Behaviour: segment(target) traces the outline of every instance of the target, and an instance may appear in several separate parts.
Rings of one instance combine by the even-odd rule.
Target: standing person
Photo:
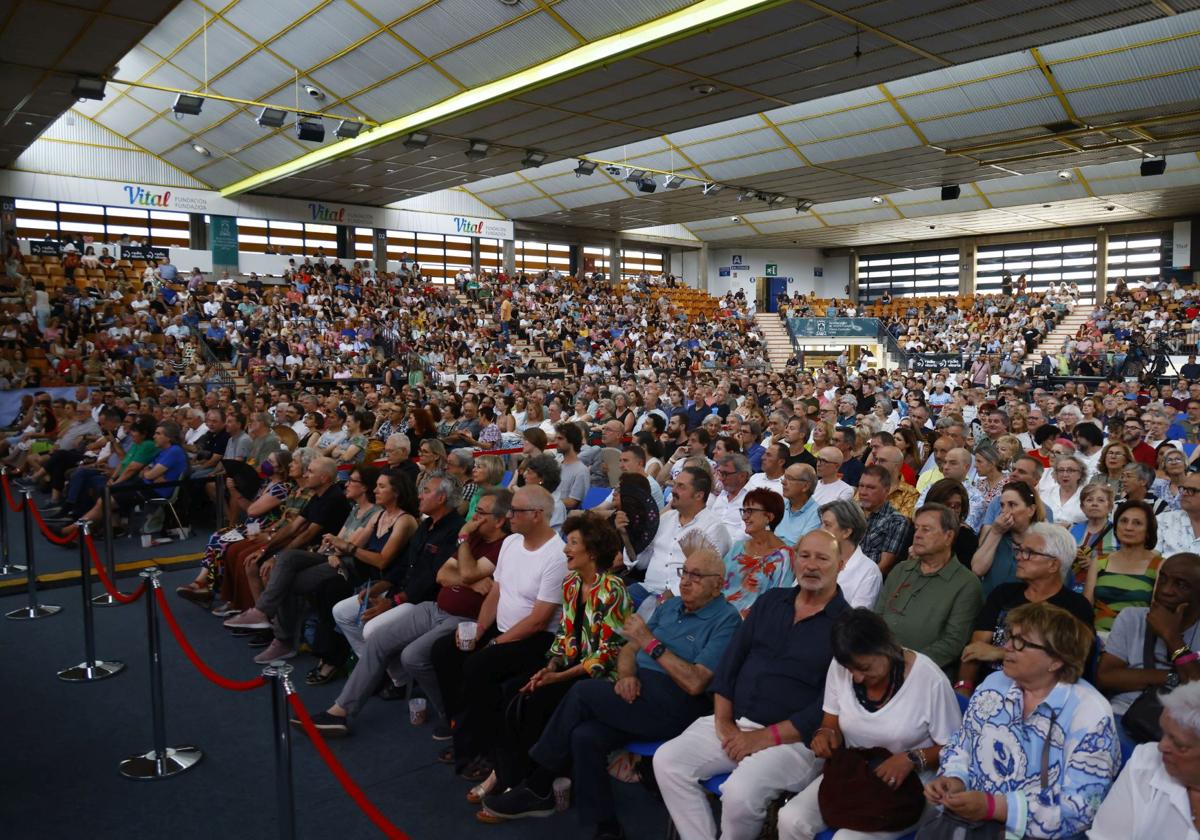
[[[515,492],[508,516],[513,534],[505,540],[498,559],[493,586],[480,609],[476,644],[469,653],[459,652],[456,633],[437,639],[431,655],[448,716],[455,721],[454,744],[439,757],[471,781],[482,781],[492,769],[489,757],[503,724],[502,684],[510,679],[526,680],[542,666],[558,625],[562,583],[568,568],[562,540],[549,525],[555,501],[548,491],[529,485]]]
[[[837,618],[849,609],[836,584],[840,563],[836,538],[819,530],[800,539],[792,568],[798,585],[789,589],[773,589],[761,596],[728,647],[713,680],[714,714],[699,718],[680,735],[659,747],[653,759],[655,775],[668,811],[683,840],[750,840],[759,836],[769,803],[782,792],[803,790],[820,772],[820,762],[807,745],[819,729],[826,673],[832,660],[831,629]],[[720,835],[699,780],[724,772],[731,773],[722,788]]]

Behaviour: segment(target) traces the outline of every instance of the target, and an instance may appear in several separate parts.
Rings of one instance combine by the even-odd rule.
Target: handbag
[[[1160,718],[1163,711],[1161,695],[1168,692],[1152,686],[1145,688],[1128,708],[1121,719],[1121,725],[1132,740],[1138,744],[1159,741],[1162,737]],[[1142,668],[1154,668],[1154,649],[1157,639],[1147,623],[1144,636]]]
[[[876,767],[892,755],[887,749],[877,747],[865,749],[839,748],[826,760],[818,793],[818,802],[823,820],[830,829],[846,829],[863,832],[901,831],[917,823],[924,809],[923,788],[917,772],[910,773],[895,790],[890,787],[875,774]]]
[[[1001,840],[1005,837],[1006,829],[1004,824],[995,820],[969,820],[943,808],[919,828],[913,840]],[[1053,728],[1058,716],[1058,709],[1052,709],[1050,722],[1042,750],[1040,776],[1041,788],[1044,792],[1049,784],[1049,766]]]

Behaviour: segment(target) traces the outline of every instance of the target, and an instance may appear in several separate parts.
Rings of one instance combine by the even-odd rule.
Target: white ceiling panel
[[[295,101],[292,86],[294,78],[294,70],[267,50],[258,50],[241,63],[212,84],[212,89],[224,95],[244,99],[259,99],[271,91],[275,91],[283,85],[288,86],[271,95],[272,99],[284,104]]]
[[[978,185],[994,206],[1003,207],[1041,203],[1053,204],[1059,202],[1087,197],[1087,192],[1082,185],[1073,181],[1057,185],[1006,191],[995,190],[990,183],[985,182]]]
[[[140,146],[152,152],[157,153],[181,143],[190,136],[179,124],[172,120],[155,120],[130,138]]]
[[[138,102],[128,96],[124,96],[114,102],[106,111],[102,123],[107,124],[134,126],[140,126],[152,119],[156,115],[154,111]]]
[[[544,193],[532,184],[522,182],[510,187],[477,193],[486,202],[494,206],[515,204],[537,198],[544,197]]]
[[[119,76],[128,80],[138,80],[161,61],[161,57],[140,45],[132,49],[120,60],[119,69]]]
[[[533,216],[557,212],[561,207],[549,198],[540,198],[525,202],[509,205],[493,205],[507,216],[511,217],[528,216]]]
[[[554,194],[556,201],[568,208],[575,208],[603,204],[609,202],[624,200],[630,198],[630,193],[617,184],[609,183],[610,184],[575,191]]]
[[[752,154],[759,154],[783,148],[787,145],[773,129],[763,127],[719,139],[683,147],[689,158],[702,166],[710,162],[745,156]]]
[[[932,143],[954,147],[961,147],[968,144],[954,141],[1003,133],[1018,129],[1047,125],[1066,120],[1067,116],[1057,98],[1049,94],[1045,98],[1019,104],[992,108],[977,112],[922,121],[919,126],[927,139]]]
[[[351,99],[349,104],[359,112],[377,121],[383,121],[413,112],[453,95],[460,89],[429,65],[422,65],[388,82]]]
[[[312,0],[239,0],[236,4],[222,12],[222,16],[235,26],[259,42],[266,42],[291,22],[299,19],[311,11],[315,4]]]
[[[1170,37],[1197,27],[1200,16],[1194,13],[1187,13],[1176,16],[1169,16],[1120,28],[1074,38],[1056,43],[1049,43],[1039,49],[1043,57],[1050,62],[1056,62],[1064,59],[1122,49],[1138,44]]]
[[[190,144],[183,144],[161,154],[160,157],[182,170],[192,172],[201,167],[210,164],[214,158],[204,156],[197,153],[192,149]],[[219,150],[213,154],[220,154]]]
[[[908,126],[903,124],[892,128],[869,133],[799,146],[802,153],[811,161],[816,164],[845,160],[920,146],[920,141]]]
[[[243,148],[237,154],[237,158],[253,169],[260,171],[288,161],[302,154],[306,149],[293,142],[287,134],[275,134]]]
[[[256,47],[255,43],[223,21],[218,19],[209,22],[206,30],[180,49],[171,59],[171,63],[202,82],[210,80]]]
[[[878,206],[870,209],[833,212],[817,208],[820,216],[828,223],[832,225],[845,224],[863,224],[894,220],[899,216],[894,209],[886,206]]]
[[[249,168],[233,158],[223,158],[195,173],[196,177],[200,178],[216,187],[220,187],[248,176],[252,172]]]
[[[891,128],[903,122],[893,106],[886,101],[877,104],[854,108],[842,112],[810,117],[801,121],[789,123],[781,128],[788,137],[798,145],[838,138],[842,136]]]
[[[889,197],[905,217],[921,217],[938,214],[944,211],[944,204],[937,195],[931,200],[908,203],[900,203],[906,193],[899,193]],[[988,205],[985,199],[964,189],[959,198],[951,202],[956,212],[963,211],[976,211],[986,209]]]
[[[347,93],[361,89],[365,80],[384,78],[421,61],[420,57],[406,47],[390,34],[381,33],[344,56],[312,72],[310,76],[317,84]]]
[[[502,29],[478,41],[441,56],[437,61],[448,73],[468,87],[478,86],[498,77],[513,73],[566,52],[578,46],[578,41],[547,14],[540,13],[522,21],[520,25]]]
[[[793,216],[773,221],[759,222],[754,222],[755,227],[764,233],[779,233],[791,231],[809,230],[822,227],[821,221],[812,215],[805,213],[797,214],[793,212]]]
[[[395,27],[395,31],[416,49],[425,55],[430,56],[447,51],[464,42],[512,21],[528,12],[530,4],[480,3],[475,0],[442,0],[414,15]]]
[[[709,176],[717,180],[736,180],[757,174],[786,169],[793,169],[802,164],[794,152],[789,149],[783,149],[737,160],[709,164],[704,167]]]
[[[818,117],[838,111],[864,106],[884,101],[882,94],[874,87],[866,87],[835,95],[773,109],[768,114],[775,123],[782,124]]]
[[[690,5],[695,0],[606,0],[602,4],[591,0],[563,0],[554,5],[555,12],[559,15],[588,41],[594,41],[668,14]]]
[[[612,184],[609,178],[598,169],[595,174],[588,176],[578,176],[570,172],[545,178],[536,177],[541,174],[541,169],[534,173],[529,173],[530,179],[534,181],[539,188],[550,194],[557,194],[582,189],[586,189],[601,184]],[[625,197],[629,197],[630,193],[626,193]],[[486,194],[480,191],[481,195]]]
[[[174,88],[186,90],[196,90],[202,86],[200,79],[192,76],[170,63],[163,63],[152,72],[141,79],[142,82],[169,88]],[[139,98],[149,103],[151,98],[155,98],[160,101],[165,102],[168,107],[174,100],[175,94],[167,92],[144,89],[136,89],[133,93]]]
[[[375,30],[375,26],[349,3],[334,2],[322,7],[315,13],[270,43],[270,48],[279,55],[309,66],[319,63],[359,41]],[[345,95],[352,91],[335,91],[336,95]]]
[[[401,18],[424,6],[437,2],[437,0],[356,0],[358,6],[366,13],[384,25],[394,23]]]
[[[143,38],[141,45],[164,57],[168,56],[204,25],[205,21],[213,18],[212,14],[192,0],[182,0],[154,29]]]
[[[1139,111],[1149,107],[1189,104],[1195,104],[1197,92],[1200,88],[1200,72],[1189,72],[1156,79],[1130,83],[1109,85],[1105,87],[1086,91],[1073,91],[1068,95],[1080,113],[1088,116]]]
[[[226,150],[233,151],[262,139],[271,130],[259,126],[254,118],[245,112],[241,112],[200,135],[200,142],[206,145],[213,145]]]
[[[675,132],[671,134],[672,141],[681,146],[686,146],[733,135],[758,131],[766,124],[760,115],[756,114]],[[776,111],[770,113],[774,115]]]
[[[938,90],[930,93],[912,95],[900,100],[901,106],[910,117],[919,121],[930,119],[943,115],[995,107],[999,105],[1052,95],[1053,93],[1039,69],[1033,68],[1026,71],[1000,76],[993,79],[966,84],[954,88]]]

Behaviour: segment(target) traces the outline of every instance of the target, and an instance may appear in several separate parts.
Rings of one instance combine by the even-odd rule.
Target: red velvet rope
[[[396,840],[409,840],[408,836],[388,820],[367,797],[358,785],[351,779],[335,756],[331,752],[320,732],[315,727],[308,713],[298,695],[289,692],[288,701],[316,749],[342,787],[358,806],[387,837]]]
[[[246,691],[254,689],[266,684],[266,679],[262,676],[246,681],[236,681],[230,680],[218,674],[202,661],[183,634],[172,612],[161,588],[154,588],[154,596],[170,629],[187,657],[200,673],[214,683],[223,688],[233,691]]]
[[[144,593],[146,589],[146,584],[144,580],[133,592],[127,595],[120,592],[114,586],[98,556],[92,535],[88,532],[85,536],[85,543],[91,555],[93,565],[105,589],[112,598],[122,604],[132,603],[138,600]]]
[[[2,477],[3,491],[10,509],[15,513],[21,512],[23,506],[14,502],[11,492],[9,479],[6,472]]]
[[[31,497],[27,500],[29,505],[32,516],[45,538],[50,542],[57,545],[68,545],[74,542],[77,536],[66,537],[62,537],[55,534],[44,521],[36,505]]]

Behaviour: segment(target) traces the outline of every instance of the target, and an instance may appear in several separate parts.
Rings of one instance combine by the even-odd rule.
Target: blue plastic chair
[[[703,788],[711,794],[719,797],[721,794],[721,787],[729,777],[730,773],[722,773],[700,781]]]
[[[590,488],[587,492],[581,504],[581,510],[590,510],[602,504],[612,495],[612,488]]]
[[[958,701],[960,707],[960,711],[965,714],[969,704],[970,698],[968,697],[964,697],[956,692],[955,691],[955,695]]]
[[[628,743],[625,747],[626,751],[639,756],[648,757],[652,757],[656,751],[665,741],[658,741],[654,742],[648,741],[635,741]]]
[[[512,470],[505,472],[501,481],[500,486],[503,487],[507,487],[512,478]]]

